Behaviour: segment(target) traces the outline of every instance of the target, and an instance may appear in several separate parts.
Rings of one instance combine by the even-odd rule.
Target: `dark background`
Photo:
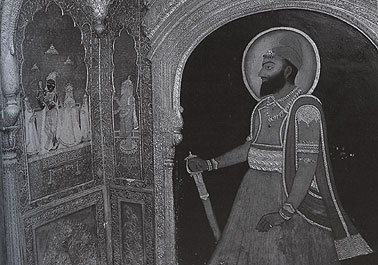
[[[25,33],[25,38],[22,45],[24,59],[22,67],[22,82],[24,93],[28,98],[33,109],[39,109],[36,97],[38,89],[38,81],[42,80],[44,88],[46,84],[46,78],[52,70],[57,72],[56,82],[57,86],[56,91],[58,95],[58,102],[63,105],[65,97],[65,87],[70,82],[74,88],[74,96],[76,103],[82,103],[83,96],[86,92],[87,70],[84,62],[85,52],[82,42],[80,30],[75,26],[71,17],[67,15],[62,15],[62,11],[56,4],[52,4],[45,10],[37,11],[33,18],[33,21],[26,26]],[[49,55],[44,53],[49,50],[51,43],[55,47],[59,54],[55,55]],[[72,60],[72,64],[64,64],[68,57]],[[35,64],[38,69],[32,69]]]
[[[259,33],[269,28],[279,26],[289,26],[297,28],[308,34],[317,44],[320,54],[322,67],[319,83],[314,93],[323,103],[328,131],[331,160],[337,187],[342,203],[360,232],[374,250],[378,252],[378,199],[378,170],[378,54],[376,48],[366,37],[353,27],[335,18],[319,13],[300,10],[281,10],[252,15],[229,23],[211,34],[194,50],[185,67],[182,83],[181,104],[184,108],[183,142],[176,148],[176,164],[174,180],[178,258],[180,265],[205,264],[210,257],[215,247],[213,236],[194,182],[185,171],[184,159],[190,151],[204,158],[214,157],[244,142],[249,133],[249,125],[251,112],[256,103],[245,87],[242,79],[241,64],[243,51],[250,40]],[[226,222],[236,193],[248,165],[244,163],[214,172],[203,173],[210,194],[215,214],[222,230]],[[368,256],[358,257],[342,262],[343,265],[369,265],[378,264],[378,255],[374,253]]]

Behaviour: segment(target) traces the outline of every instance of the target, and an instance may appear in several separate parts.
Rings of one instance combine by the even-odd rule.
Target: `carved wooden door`
[[[11,74],[4,77],[3,99],[6,103],[5,115],[20,108],[19,114],[13,122],[4,115],[3,152],[5,212],[8,264],[78,264],[154,264],[154,230],[152,128],[150,65],[145,58],[148,51],[148,42],[142,33],[140,16],[141,5],[139,0],[123,1],[26,0],[18,2],[20,11],[14,33],[14,52],[2,59],[9,62]],[[13,93],[10,88],[18,82],[20,88]],[[12,72],[17,79],[11,79]]]

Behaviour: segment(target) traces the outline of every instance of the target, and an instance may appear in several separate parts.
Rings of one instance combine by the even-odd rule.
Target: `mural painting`
[[[352,201],[350,196],[364,193],[367,188],[378,183],[370,175],[377,170],[371,158],[365,150],[376,153],[377,143],[370,136],[377,132],[378,124],[367,114],[376,111],[376,78],[369,69],[378,69],[376,47],[355,29],[336,19],[314,12],[293,10],[268,12],[239,19],[214,32],[201,43],[189,59],[183,77],[182,105],[185,110],[183,116],[185,123],[183,143],[178,148],[177,156],[181,164],[175,186],[176,191],[179,261],[186,264],[360,264],[376,263],[376,229],[365,217],[377,218],[372,205],[373,195],[356,206],[357,197]],[[188,175],[187,170],[197,178],[202,174],[209,193],[199,199],[196,184]],[[184,159],[190,151],[199,156],[188,159],[186,169]],[[204,210],[200,200],[207,201],[210,193],[213,211],[206,202]],[[219,238],[215,230],[217,220],[222,234]],[[203,186],[199,185],[198,190],[203,192]]]
[[[137,61],[138,56],[135,46],[136,44],[134,39],[126,30],[122,30],[119,37],[115,40],[114,55],[114,67],[113,78],[115,90],[113,99],[114,126],[116,158],[116,176],[119,178],[140,179],[138,172],[140,172],[140,141],[141,141],[139,125],[139,89],[138,87],[139,81]],[[129,174],[137,174],[135,175],[125,175],[126,171]]]
[[[38,11],[34,16],[34,20],[26,27],[25,36],[22,47],[24,58],[22,66],[22,82],[24,93],[24,113],[25,141],[29,171],[31,194],[32,199],[37,199],[47,195],[52,192],[62,190],[91,180],[91,166],[92,162],[91,153],[90,99],[87,88],[87,69],[84,61],[85,51],[82,44],[81,33],[70,16],[62,14],[62,10],[53,3],[44,10]]]
[[[88,208],[50,222],[39,227],[35,230],[37,255],[37,264],[42,265],[92,265],[97,264],[97,240],[95,207],[90,207]]]

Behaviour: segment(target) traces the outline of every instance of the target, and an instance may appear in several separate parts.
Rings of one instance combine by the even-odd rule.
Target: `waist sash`
[[[269,171],[271,172],[276,171],[282,174],[283,164],[283,151],[278,148],[263,148],[259,146],[251,145],[248,154],[248,163],[250,168],[263,171]]]

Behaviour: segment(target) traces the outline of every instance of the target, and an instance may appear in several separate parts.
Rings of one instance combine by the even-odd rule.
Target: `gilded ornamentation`
[[[308,164],[312,164],[316,163],[316,161],[310,158],[298,158],[299,163],[300,162],[303,162]]]
[[[19,94],[19,82],[17,58],[16,58],[14,46],[14,33],[15,15],[12,11],[16,8],[19,7],[20,3],[12,3],[12,1],[4,1],[2,12],[2,21],[12,21],[12,23],[1,23],[1,88],[4,101],[4,107],[2,111],[3,128],[0,128],[2,134],[4,147],[3,154],[4,159],[15,159],[16,157],[15,140],[19,125],[16,124],[21,110]]]
[[[128,75],[131,75],[130,79],[133,84],[133,93],[134,101],[131,96],[127,102],[135,102],[135,108],[128,108],[136,114],[130,115],[129,128],[134,127],[131,133],[131,139],[122,138],[123,133],[118,128],[121,124],[120,116],[122,109],[118,112],[118,104],[114,103],[114,108],[109,110],[111,117],[109,120],[110,126],[114,126],[114,133],[116,140],[114,145],[115,155],[114,159],[115,169],[115,175],[109,178],[117,185],[139,187],[150,187],[153,181],[153,162],[152,139],[152,98],[150,61],[146,59],[149,48],[149,41],[141,31],[140,18],[138,15],[139,10],[144,9],[140,0],[122,1],[116,0],[109,6],[108,17],[108,33],[111,45],[110,54],[106,54],[110,63],[108,67],[110,75],[115,75],[110,80],[109,88],[113,90],[105,97],[113,96],[110,102],[117,97],[121,100],[120,85],[117,85],[119,81],[130,83]],[[122,78],[120,78],[124,72],[120,74],[119,69],[125,67],[119,64],[120,58],[115,58],[118,50],[114,50],[125,44],[119,40],[128,40],[133,48],[132,53],[133,58],[126,58],[133,62],[128,65],[129,72]],[[108,153],[109,157],[113,158],[114,153]],[[107,108],[112,104],[106,104],[103,109]],[[135,67],[133,71],[129,70]],[[133,115],[133,121],[130,120]]]
[[[27,165],[26,154],[24,139],[24,129],[18,129],[18,131],[13,131],[10,137],[11,141],[6,140],[9,146],[13,148],[13,153],[17,155],[17,160],[13,163],[4,163],[4,174],[6,173],[8,181],[4,183],[5,197],[13,200],[6,200],[8,204],[5,208],[5,213],[9,221],[6,225],[9,230],[7,241],[7,248],[9,260],[9,264],[31,264],[29,261],[34,255],[33,251],[28,248],[31,246],[26,243],[25,251],[32,253],[28,258],[26,263],[23,263],[22,252],[18,249],[23,245],[24,237],[26,241],[32,239],[32,235],[24,236],[23,231],[20,227],[20,217],[27,215],[39,208],[39,207],[50,203],[50,207],[54,205],[58,200],[99,185],[103,179],[102,175],[93,181],[68,189],[59,191],[49,189],[50,196],[38,199],[33,201],[30,196],[29,173],[26,169]],[[24,38],[25,28],[32,19],[36,12],[54,3],[61,7],[64,13],[71,15],[74,20],[74,25],[80,29],[82,33],[82,42],[85,49],[85,57],[84,59],[87,64],[88,73],[92,73],[91,69],[92,57],[91,52],[87,48],[92,45],[90,23],[88,16],[77,1],[67,1],[59,0],[55,1],[47,0],[34,1],[28,0],[23,1],[10,1],[4,2],[11,10],[8,18],[2,21],[2,27],[12,27],[5,31],[1,31],[2,35],[9,35],[6,37],[2,36],[2,40],[8,39],[14,41],[10,50],[17,69],[20,69],[24,61],[23,54],[22,45]],[[20,80],[19,71],[14,68],[7,65],[5,69],[2,65],[2,71],[6,69],[11,77],[18,82]],[[8,127],[5,129],[12,129],[23,128],[19,116],[14,126]],[[103,158],[92,156],[96,161],[93,162],[95,169],[102,166],[98,161]],[[9,79],[3,77],[3,82],[12,84]],[[51,178],[51,184],[54,185],[58,183],[54,178]],[[91,87],[91,76],[88,79],[88,87]],[[101,138],[96,132],[94,132],[95,138]],[[7,63],[1,55],[2,64]],[[49,187],[48,182],[43,187],[47,189]],[[58,172],[51,171],[52,177]],[[97,110],[94,110],[93,116],[96,117]],[[2,49],[9,46],[1,44]],[[68,183],[67,181],[60,181],[61,184]],[[94,146],[99,146],[96,139]],[[17,95],[14,100],[19,100]],[[91,90],[87,92],[91,95]],[[34,71],[37,70],[34,66]],[[8,151],[4,149],[3,152]]]
[[[152,192],[141,192],[126,190],[120,187],[110,189],[110,196],[112,228],[113,252],[113,261],[114,265],[127,264],[133,264],[137,265],[142,264],[155,264],[155,256],[154,251],[155,247],[154,232],[155,229],[153,224],[154,216],[154,207]]]
[[[279,112],[275,114],[271,114],[271,107],[267,107],[265,108],[267,117],[269,122],[272,122],[276,120],[281,118],[288,113],[290,108],[294,102],[302,92],[302,90],[298,88],[296,88],[286,96],[282,98],[276,100],[272,97],[270,97],[268,102],[268,106],[271,104],[275,104],[275,106],[278,106],[280,110]]]
[[[164,21],[180,6],[188,0],[168,0],[164,1],[158,0],[145,1],[149,10],[144,18],[144,24],[146,31],[148,37],[150,37],[155,34],[155,33]]]
[[[108,6],[111,2],[113,0],[87,0],[87,4],[90,5],[93,11],[93,14],[96,19],[102,20],[106,17],[108,8]]]
[[[8,248],[13,250],[7,254],[14,259],[10,264],[22,264],[22,258],[17,253],[17,245],[23,240],[16,238],[18,232],[17,219],[21,215],[17,211],[18,198],[12,195],[20,193],[20,207],[24,217],[26,245],[25,252],[26,264],[35,264],[33,248],[33,227],[57,218],[67,211],[77,211],[84,205],[88,205],[88,199],[67,200],[79,192],[86,193],[88,189],[102,185],[102,179],[111,180],[114,168],[112,158],[101,156],[110,154],[114,151],[108,143],[112,141],[111,122],[111,108],[102,109],[106,105],[100,105],[100,98],[105,98],[105,102],[111,102],[112,88],[109,74],[111,66],[107,57],[113,43],[105,38],[93,40],[90,15],[101,18],[105,17],[107,7],[109,13],[107,25],[111,34],[124,27],[142,36],[138,40],[141,55],[140,66],[141,99],[142,103],[140,125],[143,129],[142,151],[144,156],[142,171],[145,182],[135,181],[131,184],[116,179],[110,184],[145,189],[145,193],[130,191],[111,190],[112,222],[116,237],[120,235],[118,208],[118,199],[146,202],[144,219],[147,264],[176,264],[175,255],[175,237],[174,214],[171,178],[172,174],[171,163],[174,156],[174,147],[181,139],[182,118],[180,112],[180,91],[182,74],[187,59],[202,39],[219,27],[235,19],[259,12],[288,8],[314,10],[340,18],[358,28],[377,43],[378,21],[376,2],[343,0],[286,1],[282,0],[241,1],[227,0],[210,1],[160,0],[145,0],[146,7],[141,14],[144,19],[145,32],[141,34],[131,21],[136,17],[128,14],[136,12],[136,8],[117,8],[132,1],[115,1],[114,8],[106,6],[86,12],[80,1],[66,0],[55,0],[66,12],[73,15],[75,24],[82,30],[84,47],[89,48],[85,60],[88,66],[89,91],[91,90],[93,126],[96,130],[93,134],[93,172],[97,173],[93,185],[84,185],[75,189],[52,195],[42,200],[29,202],[27,172],[20,173],[24,167],[22,149],[23,136],[15,133],[13,139],[21,154],[20,163],[4,167],[4,175],[8,181],[4,183],[5,197],[15,199],[9,202],[13,208],[6,208],[8,216],[13,216],[16,225],[10,225],[10,234],[16,236],[7,242]],[[33,1],[29,0],[3,0],[1,42],[2,88],[7,88],[13,81],[3,74],[5,69],[13,73],[16,81],[19,77],[17,69],[8,67],[5,55],[9,54],[18,60],[18,65],[22,63],[21,46],[24,28],[36,11],[52,1],[48,0]],[[106,249],[105,242],[103,207],[102,201],[96,207],[100,247],[101,254]],[[113,243],[115,264],[121,264],[120,238]],[[19,105],[19,98],[13,97],[9,105]],[[101,19],[96,32],[101,33],[104,29]],[[55,205],[47,210],[38,210],[39,206]],[[163,166],[168,157],[170,159],[168,167]],[[2,90],[5,102],[9,96]],[[107,264],[104,256],[99,264]],[[65,201],[60,205],[56,205],[56,200]],[[16,187],[15,180],[20,180],[20,185]],[[113,14],[117,14],[118,18],[113,20]],[[99,132],[102,125],[105,132]],[[16,33],[17,17],[19,26]],[[164,28],[166,34],[160,34]],[[102,146],[103,139],[107,145]],[[101,62],[95,65],[91,62]],[[100,67],[102,74],[98,75]]]
[[[370,248],[369,247],[366,243],[366,241],[362,238],[360,234],[356,234],[358,235],[352,235],[349,237],[335,241],[335,246],[337,250],[339,260],[340,259],[346,259],[352,257],[353,253],[354,255],[357,250],[357,252],[362,254],[366,254],[366,248]]]
[[[123,240],[123,262],[127,264],[134,265],[143,265],[143,248],[142,244],[143,240],[142,235],[138,228],[142,222],[134,212],[132,208],[126,205],[125,208],[125,215],[126,219],[122,227],[124,237]]]
[[[297,143],[296,146],[296,151],[300,153],[315,153],[313,154],[319,153],[319,145],[317,144],[298,143]]]
[[[248,156],[248,161],[250,168],[266,171],[273,171],[282,172],[283,162],[283,151],[273,151],[258,149],[252,147],[249,149]]]
[[[108,7],[111,3],[114,0],[86,0],[87,5],[91,6],[92,12],[92,13],[95,19],[95,23],[96,23],[94,27],[97,34],[100,36],[102,35],[106,28],[104,24],[104,20],[107,15],[108,11]]]
[[[74,196],[60,204],[54,203],[52,207],[28,214],[24,219],[24,230],[26,242],[26,263],[17,263],[21,264],[106,264],[105,228],[104,203],[103,194],[101,190],[93,191],[89,193],[88,192],[83,196]],[[82,255],[77,256],[79,250]]]
[[[19,130],[19,126],[11,126],[7,127],[3,127],[0,131],[4,133],[2,141],[3,160],[9,160],[16,159],[17,155],[16,153],[17,149],[16,142],[16,136]]]
[[[96,238],[88,230],[88,228],[81,223],[75,223],[68,219],[69,220],[59,220],[54,223],[52,228],[54,236],[45,239],[48,240],[46,251],[42,258],[41,265],[48,265],[53,264],[60,265],[75,264],[75,253],[81,253],[79,264],[96,264]]]
[[[319,110],[315,107],[311,105],[304,105],[299,108],[296,113],[296,118],[298,122],[303,122],[307,124],[307,126],[309,126],[311,122],[319,122],[321,119]]]
[[[99,123],[100,118],[99,109],[96,105],[98,101],[98,95],[92,91],[96,81],[98,80],[91,58],[96,54],[96,42],[92,40],[93,37],[90,26],[90,19],[84,8],[87,7],[78,5],[76,1],[59,1],[45,0],[37,1],[25,0],[21,7],[15,35],[15,46],[19,68],[24,63],[23,50],[22,44],[25,38],[25,30],[31,21],[35,13],[47,6],[49,7],[54,3],[62,10],[63,14],[70,15],[75,25],[81,32],[81,39],[85,53],[84,60],[87,70],[88,76],[87,80],[86,93],[91,100],[92,132],[92,151],[90,145],[85,152],[88,159],[93,159],[93,170],[83,170],[80,172],[87,176],[78,178],[75,174],[69,174],[70,178],[80,179],[81,184],[76,186],[75,181],[70,184],[68,179],[63,182],[53,178],[60,171],[68,173],[68,171],[79,172],[70,167],[62,168],[62,163],[67,160],[78,159],[76,150],[72,153],[74,157],[69,157],[58,150],[56,159],[49,159],[46,153],[46,159],[41,166],[44,174],[37,174],[38,178],[33,178],[33,181],[29,181],[27,177],[21,178],[20,182],[21,198],[25,198],[28,201],[21,201],[22,206],[21,210],[23,213],[42,205],[75,193],[81,190],[98,185],[102,182],[103,177],[92,173],[101,170],[102,164],[102,155],[87,155],[90,151],[94,154],[99,153],[102,140]],[[27,159],[26,153],[22,152],[24,149],[23,136],[18,133],[16,147],[20,152],[19,152],[22,163],[21,168],[28,162],[33,162],[30,169],[35,171],[39,165],[33,160]],[[46,190],[37,194],[33,188],[34,200],[30,201],[31,193],[30,185],[41,183],[45,180],[51,180],[52,186],[43,185],[41,190]],[[50,170],[46,168],[47,164],[54,161],[59,165],[57,169]],[[74,184],[72,188],[66,186],[62,189],[55,189],[61,184],[66,185]],[[41,194],[46,195],[47,189],[49,196],[42,199]],[[51,48],[48,52],[55,52],[56,48]],[[64,58],[65,62],[69,62],[68,58]]]

